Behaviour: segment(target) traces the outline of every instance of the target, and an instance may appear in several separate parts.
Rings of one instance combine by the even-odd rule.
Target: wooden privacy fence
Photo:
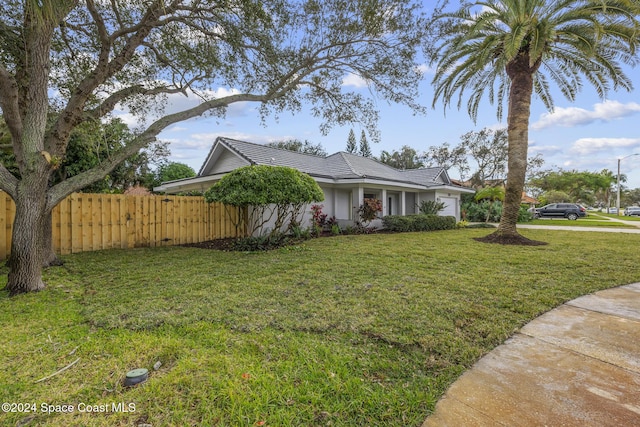
[[[222,238],[244,236],[246,231],[236,229],[237,208],[225,209],[224,205],[217,203],[208,204],[203,197],[183,196],[143,196],[77,193],[73,193],[54,208],[52,215],[52,238],[55,252],[59,254],[65,254],[116,248],[151,247],[195,243]],[[0,191],[0,260],[7,259],[11,246],[12,230],[15,214],[15,204],[7,194]]]

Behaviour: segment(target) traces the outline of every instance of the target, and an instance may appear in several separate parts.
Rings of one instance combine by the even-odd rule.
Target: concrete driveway
[[[601,291],[575,299],[533,320],[512,337],[481,359],[452,385],[436,406],[435,411],[424,423],[422,427],[527,427],[531,426],[602,427],[640,426],[640,282],[630,285]]]

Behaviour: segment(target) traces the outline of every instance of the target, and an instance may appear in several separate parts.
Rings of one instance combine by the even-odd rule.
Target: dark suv
[[[624,209],[624,215],[627,216],[640,216],[640,207],[636,206],[631,206]]]
[[[534,218],[541,218],[545,217],[552,218],[566,218],[570,220],[576,220],[580,217],[585,217],[587,214],[585,208],[577,204],[565,203],[555,203],[553,204],[549,204],[540,208],[536,208],[534,212]]]

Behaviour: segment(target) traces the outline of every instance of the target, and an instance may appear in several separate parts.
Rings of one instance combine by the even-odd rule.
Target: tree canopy
[[[452,148],[447,142],[440,146],[430,146],[426,154],[427,162],[430,166],[444,165],[448,168],[453,167],[457,168],[462,180],[469,180],[473,187],[480,188],[487,186],[493,186],[499,183],[502,185],[506,179],[508,155],[508,141],[506,128],[494,130],[485,128],[478,131],[471,131],[461,135],[459,144]],[[527,160],[527,170],[533,170],[539,167],[545,162],[539,154]]]
[[[375,141],[379,136],[376,129],[377,113],[369,93],[344,84],[346,77],[362,80],[377,96],[422,110],[415,100],[420,77],[416,50],[425,27],[421,14],[421,3],[414,0],[386,0],[347,2],[340,0],[315,1],[275,0],[267,3],[255,0],[227,1],[191,0],[111,2],[88,0],[83,2],[54,0],[0,0],[3,17],[0,27],[0,107],[9,132],[19,178],[0,163],[0,187],[17,202],[7,287],[12,294],[42,289],[41,268],[47,250],[46,228],[52,208],[69,194],[103,178],[120,163],[155,141],[157,135],[169,125],[206,114],[223,118],[228,105],[241,102],[258,102],[261,117],[286,111],[298,112],[306,104],[314,115],[324,120],[320,130],[327,132],[331,126],[357,122],[366,126]],[[125,111],[140,120],[132,140],[90,169],[50,186],[50,177],[67,156],[71,132],[85,120],[103,120],[113,116],[116,110]],[[175,111],[176,104],[167,101],[187,97],[184,110]],[[56,112],[56,120],[48,122],[50,112]]]
[[[324,194],[316,182],[308,175],[291,168],[280,166],[257,165],[259,166],[248,166],[236,169],[223,177],[205,193],[205,199],[209,202],[219,202],[233,206],[244,207],[254,205],[311,203],[324,200]]]
[[[155,173],[154,186],[165,182],[194,177],[196,176],[196,172],[189,166],[183,163],[177,162],[166,162],[159,165]]]
[[[267,145],[271,147],[297,152],[319,156],[327,156],[328,153],[326,152],[320,143],[314,144],[306,140],[304,142],[296,139],[290,139],[286,140],[268,143]]]
[[[578,202],[589,205],[593,205],[598,204],[602,206],[609,206],[610,198],[617,180],[617,176],[607,169],[598,172],[578,171],[576,170],[568,171],[560,169],[554,170],[543,171],[537,174],[529,180],[529,186],[536,189],[541,195],[538,197],[549,203],[556,202]],[[621,181],[626,181],[626,177],[622,176]]]
[[[351,153],[356,153],[357,151],[357,143],[355,134],[353,130],[351,128],[348,136],[346,148],[346,152]]]
[[[380,162],[384,163],[397,169],[403,170],[420,168],[424,166],[424,156],[418,154],[416,150],[406,145],[401,147],[400,151],[394,150],[390,153],[386,151],[382,151],[379,158]]]
[[[362,130],[359,145],[359,154],[364,157],[369,157],[367,158],[373,157],[373,155],[368,141],[364,130]]]

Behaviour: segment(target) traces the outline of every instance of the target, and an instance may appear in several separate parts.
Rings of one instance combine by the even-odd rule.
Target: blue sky
[[[611,92],[607,101],[601,101],[591,88],[585,87],[573,104],[557,95],[555,112],[547,112],[540,100],[534,98],[530,126],[530,156],[540,152],[545,161],[544,168],[559,167],[564,169],[596,172],[606,168],[617,173],[617,159],[640,152],[640,99],[637,89],[632,92]],[[171,160],[186,163],[198,171],[216,137],[223,136],[259,143],[265,143],[292,138],[319,143],[330,153],[345,150],[349,130],[353,128],[359,141],[361,128],[357,126],[335,127],[326,137],[319,132],[319,122],[307,110],[294,114],[285,112],[276,120],[271,118],[261,125],[257,104],[243,103],[230,106],[226,119],[198,118],[173,125],[160,134],[160,139],[170,142]],[[486,102],[481,106],[476,125],[463,110],[450,109],[445,112],[441,103],[424,115],[414,115],[409,108],[377,99],[380,115],[381,143],[371,145],[375,156],[383,150],[390,151],[408,145],[420,151],[426,151],[429,147],[447,142],[456,146],[461,135],[473,130],[504,127],[505,123],[499,123],[496,118],[495,107]],[[640,188],[640,156],[632,156],[621,161],[621,171],[628,176],[628,188]],[[426,73],[419,102],[429,106],[432,100],[431,75]],[[168,110],[181,109],[193,101],[182,99],[172,99]],[[630,70],[634,82],[640,82],[640,69]],[[450,170],[451,177],[458,178],[460,174],[455,170]],[[354,89],[367,91],[366,87]]]
[[[617,159],[627,156],[621,163],[621,172],[629,177],[626,186],[630,188],[640,188],[640,156],[629,156],[640,152],[640,96],[637,88],[632,92],[610,92],[606,101],[601,100],[590,86],[585,86],[572,104],[555,90],[555,112],[548,112],[541,101],[534,96],[530,124],[529,155],[541,154],[545,161],[544,169],[554,168],[598,172],[605,168],[617,173]],[[321,144],[330,154],[345,149],[349,130],[353,128],[359,141],[361,129],[358,125],[333,128],[329,135],[322,135],[319,129],[320,122],[306,110],[293,114],[285,112],[277,120],[270,118],[262,125],[257,104],[241,103],[230,106],[226,118],[197,118],[173,125],[160,134],[159,138],[170,142],[171,160],[188,164],[198,171],[217,135],[259,143],[265,143],[293,138]],[[457,146],[460,136],[467,132],[487,127],[496,129],[507,125],[496,120],[496,107],[485,101],[480,107],[477,123],[473,123],[465,110],[448,109],[445,113],[441,102],[425,115],[415,115],[408,107],[388,103],[383,99],[376,99],[380,117],[381,143],[370,145],[375,156],[383,150],[390,151],[408,145],[421,152],[446,142]],[[198,102],[197,97],[185,98],[178,94],[169,98],[167,113],[193,106]],[[433,75],[426,67],[419,102],[426,106],[431,106],[433,91],[430,83]],[[345,76],[344,85],[346,90],[357,90],[369,95],[367,87],[357,78]],[[626,69],[636,86],[640,85],[640,69]],[[212,88],[222,95],[230,93],[234,88]],[[130,124],[135,124],[134,119],[124,112],[120,116]],[[453,178],[460,178],[456,169],[448,171]]]

